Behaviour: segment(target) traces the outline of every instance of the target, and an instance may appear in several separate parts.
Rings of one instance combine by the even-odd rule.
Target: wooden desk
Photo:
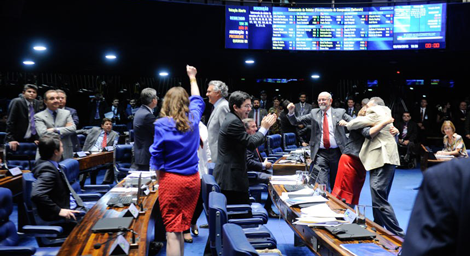
[[[273,165],[273,175],[290,175],[295,174],[297,170],[300,170],[305,171],[306,167],[306,164],[302,163],[278,163],[282,160],[286,160],[286,157],[282,157],[276,161]]]
[[[433,159],[429,159],[429,154],[434,154],[433,152],[429,152],[423,144],[421,144],[421,149],[422,151],[420,164],[420,168],[422,172],[426,171],[426,168],[427,170],[429,164],[433,165],[449,161],[455,158],[449,158]]]
[[[91,172],[90,177],[90,183],[92,184],[96,184],[97,171],[95,167],[103,166],[102,170],[109,167],[105,165],[111,165],[114,161],[114,152],[100,152],[95,154],[91,154],[85,157],[81,158],[73,158],[75,159],[79,162],[79,166],[80,174],[85,173]]]
[[[123,213],[128,207],[120,208],[114,208],[110,209],[106,204],[110,197],[120,193],[108,192],[89,211],[84,217],[79,225],[75,227],[62,246],[58,254],[63,256],[82,255],[108,255],[111,247],[115,240],[114,238],[106,244],[104,244],[110,237],[109,233],[93,233],[91,229],[99,219],[109,217],[121,217]],[[149,194],[144,200],[143,205],[146,210],[145,214],[140,214],[138,218],[133,221],[130,226],[134,231],[138,233],[137,238],[138,248],[131,247],[129,251],[129,255],[143,256],[148,255],[150,242],[154,241],[154,222],[156,209],[154,207],[158,197],[158,192]],[[127,241],[131,241],[132,237],[132,232],[127,232],[125,237]],[[102,243],[101,249],[94,249],[94,243]],[[111,236],[116,237],[116,232]],[[116,186],[122,186],[122,182]]]
[[[336,238],[328,231],[322,228],[311,228],[305,225],[296,225],[292,224],[296,218],[300,216],[300,207],[288,207],[280,198],[281,193],[286,191],[282,185],[273,185],[270,183],[268,188],[270,196],[274,203],[278,208],[280,213],[283,218],[300,239],[302,239],[310,250],[316,254],[325,256],[326,255],[345,255],[350,256],[351,254],[340,246],[341,244],[354,243],[358,243],[358,241],[342,241]],[[404,240],[392,234],[368,219],[366,221],[367,229],[376,234],[376,238],[380,241],[376,242],[372,239],[359,241],[366,243],[375,243],[380,245],[384,245],[391,250],[387,250],[396,256],[399,253],[400,249],[395,250],[396,247],[401,247]],[[348,208],[344,203],[328,194],[329,200],[327,203],[332,210],[343,213]],[[375,232],[370,229],[373,227],[378,231]]]
[[[21,194],[23,190],[22,187],[22,175],[19,175],[14,177],[12,176],[8,176],[1,178],[0,179],[0,187],[4,187],[10,189],[14,197]],[[8,171],[4,170],[0,170],[0,174],[4,174]],[[21,172],[25,173],[30,172],[29,170],[24,170]]]

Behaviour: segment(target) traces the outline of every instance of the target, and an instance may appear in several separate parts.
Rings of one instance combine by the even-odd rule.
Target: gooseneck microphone
[[[113,233],[114,232],[108,232],[109,233],[107,234],[111,236],[103,243],[95,243],[93,247],[95,248],[93,249],[100,249],[102,245],[109,243],[109,242],[115,238],[116,237],[112,237]],[[117,235],[118,236],[124,233],[122,232],[118,232]]]

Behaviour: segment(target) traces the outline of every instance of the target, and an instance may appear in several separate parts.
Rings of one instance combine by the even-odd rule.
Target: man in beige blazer
[[[359,156],[366,170],[370,171],[370,185],[373,209],[374,221],[378,224],[385,227],[393,233],[399,236],[404,236],[404,232],[400,227],[395,215],[393,208],[388,201],[388,197],[390,192],[395,172],[396,165],[399,165],[399,156],[395,137],[389,132],[393,124],[389,124],[374,137],[370,139],[366,138],[361,149]],[[378,97],[373,97],[367,104],[367,111],[365,116],[358,117],[350,121],[346,126],[350,130],[356,130],[368,126],[372,126],[377,123],[385,120],[391,118],[391,110],[385,106],[384,101]]]

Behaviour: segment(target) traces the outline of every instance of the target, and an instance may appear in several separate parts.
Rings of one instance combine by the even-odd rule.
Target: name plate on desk
[[[80,152],[76,152],[78,157],[84,157],[88,155],[84,152],[82,151],[81,151]]]
[[[135,203],[131,203],[125,214],[124,213],[123,217],[133,217],[134,219],[138,218],[139,214],[139,211],[134,204]]]
[[[12,176],[18,176],[22,174],[22,172],[19,167],[16,167],[8,170],[8,174]]]
[[[112,245],[111,248],[109,256],[110,255],[128,255],[130,246],[128,241],[121,235],[119,235],[116,240]]]
[[[344,214],[344,217],[346,221],[350,224],[352,224],[355,219],[356,219],[357,215],[357,214],[349,209],[348,208]]]

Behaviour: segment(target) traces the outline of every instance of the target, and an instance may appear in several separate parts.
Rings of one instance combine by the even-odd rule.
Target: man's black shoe
[[[269,217],[274,218],[279,218],[279,215],[275,213],[272,209],[267,209],[268,215]]]
[[[162,242],[152,241],[150,244],[149,251],[149,255],[154,255],[156,254],[163,248],[164,244]]]

